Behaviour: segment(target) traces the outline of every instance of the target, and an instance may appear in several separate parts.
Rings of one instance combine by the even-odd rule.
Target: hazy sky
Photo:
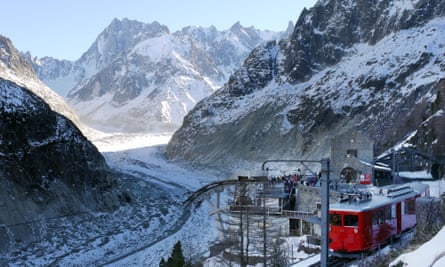
[[[8,0],[0,4],[0,34],[10,38],[17,49],[21,51],[30,51],[34,57],[50,56],[62,59],[76,60],[87,50],[97,37],[111,22],[115,18],[121,19],[126,18],[148,23],[156,21],[169,27],[171,33],[185,26],[194,25],[206,27],[213,25],[219,30],[227,30],[238,21],[245,27],[254,26],[259,29],[267,29],[277,31],[282,31],[286,29],[289,21],[295,22],[304,7],[311,8],[317,0],[155,0],[74,0],[70,1],[56,0]]]

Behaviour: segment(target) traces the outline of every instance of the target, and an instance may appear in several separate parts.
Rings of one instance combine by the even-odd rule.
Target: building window
[[[357,157],[357,150],[355,149],[348,149],[346,152],[346,157]]]

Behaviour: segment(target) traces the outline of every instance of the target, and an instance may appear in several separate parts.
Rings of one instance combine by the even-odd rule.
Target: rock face
[[[86,128],[80,121],[74,110],[70,107],[62,97],[57,94],[47,86],[41,82],[37,75],[36,75],[32,66],[14,47],[10,39],[0,35],[0,77],[14,82],[19,85],[27,88],[40,97],[46,100],[49,105],[50,105],[51,109],[65,116],[75,123],[81,130],[86,130]]]
[[[444,116],[443,94],[445,75],[445,46],[443,42],[445,5],[433,0],[413,1],[348,1],[320,0],[313,8],[303,11],[290,38],[257,47],[221,89],[199,103],[185,118],[182,126],[175,134],[168,145],[167,154],[170,159],[183,160],[223,168],[254,163],[259,164],[268,159],[320,159],[328,156],[332,137],[343,134],[352,129],[361,132],[375,142],[377,154],[401,142],[423,152],[438,158],[445,157],[443,128]]]
[[[67,118],[51,110],[50,106],[29,90],[10,81],[0,78],[0,226],[0,236],[2,240],[0,250],[9,250],[10,246],[14,246],[14,242],[29,242],[38,236],[33,234],[40,225],[44,225],[44,221],[55,217],[76,215],[85,212],[113,209],[120,205],[119,198],[120,194],[116,189],[116,182],[102,155],[98,151],[82,134],[78,128]],[[41,220],[41,224],[30,223]]]
[[[30,91],[11,82],[0,78],[0,181],[0,223],[7,226],[16,225],[16,227],[0,227],[0,235],[3,241],[0,250],[7,249],[10,240],[14,238],[25,240],[32,239],[32,225],[24,222],[43,220],[60,216],[69,216],[88,211],[114,209],[119,205],[118,194],[114,188],[114,178],[103,157],[97,150],[81,133],[70,120],[52,111],[44,101]]]
[[[338,63],[353,45],[362,42],[375,44],[389,34],[402,30],[421,26],[433,18],[444,15],[445,3],[438,1],[416,1],[412,0],[404,1],[379,0],[371,1],[364,0],[352,1],[325,1],[319,1],[311,10],[304,10],[298,20],[290,41],[286,46],[285,50],[286,58],[283,62],[285,75],[289,81],[293,83],[309,79],[313,73],[326,67]]]

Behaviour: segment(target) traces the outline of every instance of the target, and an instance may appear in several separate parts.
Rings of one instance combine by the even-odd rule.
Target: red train
[[[415,226],[416,225],[415,202],[416,198],[429,195],[429,189],[428,185],[420,183],[412,183],[401,185],[395,185],[379,188],[370,188],[366,190],[350,190],[340,194],[338,203],[330,204],[329,217],[329,243],[330,253],[336,256],[354,256],[363,252],[372,251],[391,240],[391,238],[399,236],[403,232]]]

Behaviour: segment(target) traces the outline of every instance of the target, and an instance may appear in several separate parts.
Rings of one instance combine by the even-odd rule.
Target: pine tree
[[[183,267],[185,262],[182,250],[182,246],[180,241],[178,241],[174,246],[171,256],[168,259],[167,266],[170,267]]]

